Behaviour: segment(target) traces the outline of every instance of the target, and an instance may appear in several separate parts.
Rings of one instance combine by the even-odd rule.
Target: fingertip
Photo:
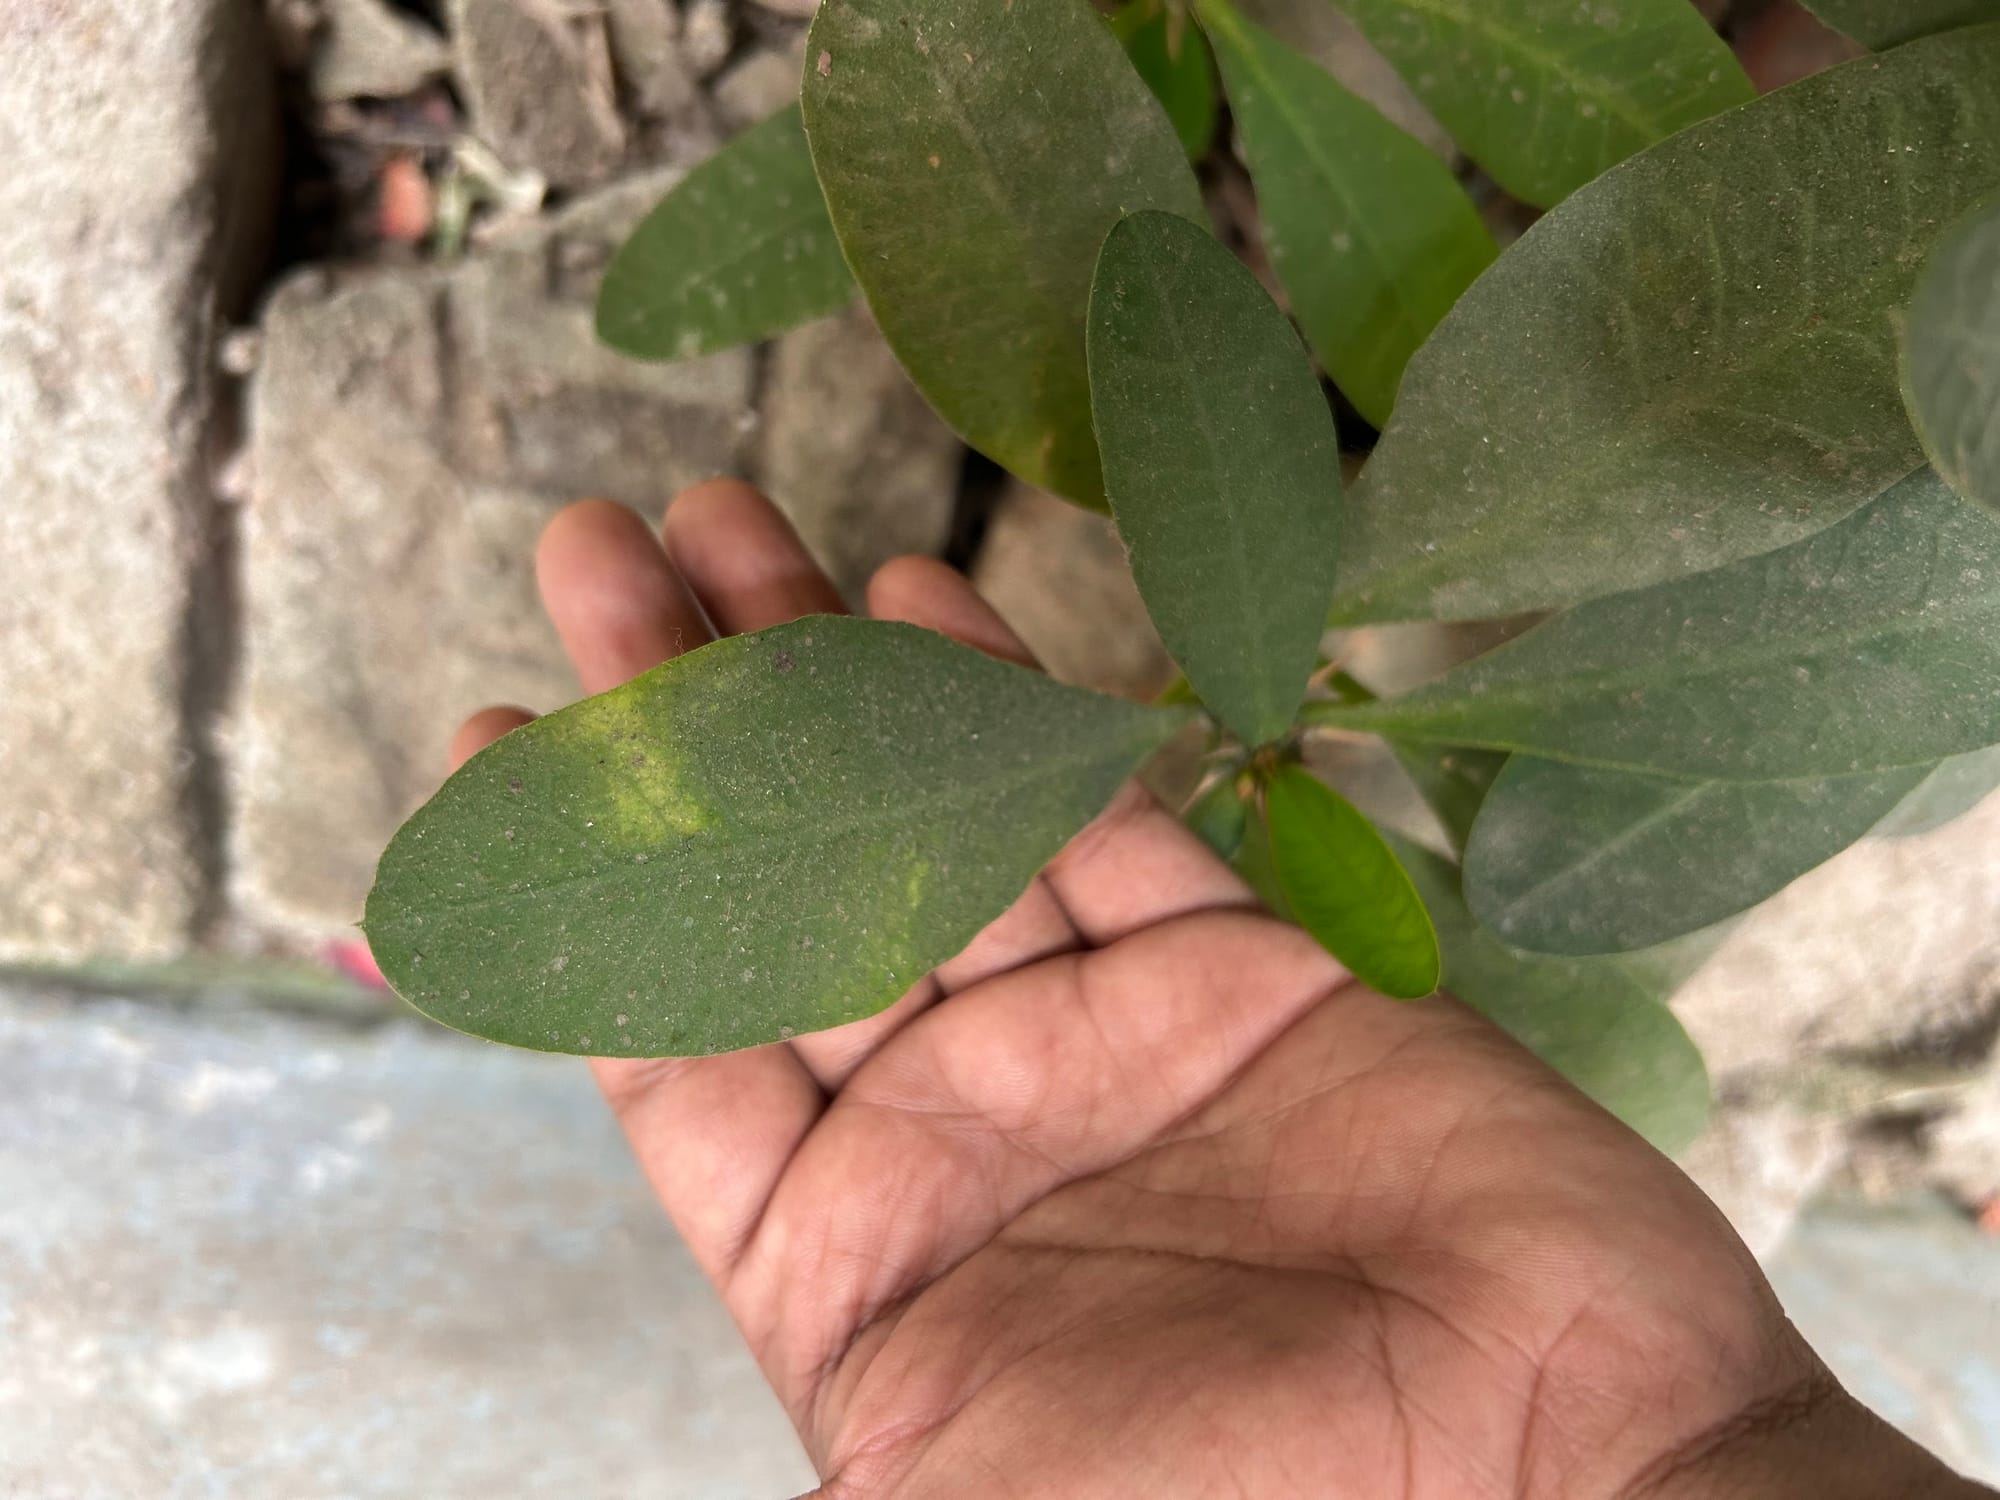
[[[876,618],[914,624],[936,631],[996,657],[1030,667],[1039,667],[1031,649],[959,571],[937,559],[916,554],[893,559],[876,570],[865,591],[870,614]]]
[[[751,484],[735,476],[719,476],[688,486],[670,501],[663,516],[662,533],[671,542],[677,536],[694,535],[735,513],[761,510],[770,506],[770,502]]]
[[[662,523],[666,554],[720,629],[728,633],[759,630],[811,614],[845,612],[842,598],[780,508],[751,485],[735,478],[720,478],[694,485],[673,500]]]
[[[697,603],[670,565],[651,527],[629,507],[603,500],[585,500],[563,508],[545,526],[536,554],[536,575],[543,603],[587,693],[603,692],[708,639],[708,630]]]
[[[456,731],[450,743],[447,756],[448,770],[455,772],[477,753],[510,732],[534,721],[537,716],[524,709],[513,706],[492,706],[475,713]]]

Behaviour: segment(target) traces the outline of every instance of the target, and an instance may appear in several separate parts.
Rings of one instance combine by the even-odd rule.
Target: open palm
[[[1793,1493],[1759,1483],[1799,1452],[1861,1451],[1817,1495],[1888,1493],[1911,1472],[1951,1484],[1867,1423],[1789,1328],[1747,1252],[1680,1172],[1483,1020],[1447,1001],[1400,1005],[1363,990],[1301,932],[1267,916],[1236,877],[1144,794],[1132,789],[1059,857],[1013,909],[888,1013],[839,1030],[720,1058],[595,1064],[650,1179],[747,1337],[825,1477],[823,1500],[955,1496],[1592,1497]],[[717,482],[677,501],[660,542],[627,510],[577,505],[553,522],[538,558],[544,598],[590,692],[709,639],[841,605],[769,503],[739,485]],[[937,564],[905,559],[876,578],[870,608],[1019,660],[1025,649],[960,578]],[[474,718],[453,748],[460,760],[527,717],[501,708]]]

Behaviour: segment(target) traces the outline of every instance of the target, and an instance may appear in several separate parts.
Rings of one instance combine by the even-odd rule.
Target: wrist
[[[1962,1478],[1853,1399],[1824,1371],[1789,1392],[1755,1405],[1651,1466],[1619,1500],[1884,1500],[1994,1500],[1995,1491]]]

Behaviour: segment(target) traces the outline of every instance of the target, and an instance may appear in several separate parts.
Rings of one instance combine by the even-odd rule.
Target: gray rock
[[[624,86],[638,112],[657,119],[672,119],[693,107],[699,96],[697,81],[681,47],[679,14],[669,0],[610,0],[606,14],[612,56]]]
[[[963,452],[962,445],[911,385],[860,303],[845,312],[794,331],[776,341],[770,353],[763,400],[763,432],[757,476],[844,593],[856,601],[876,567],[903,553],[937,553],[948,539]]]
[[[1966,1204],[1985,1207],[2000,1202],[2000,1050],[1995,1051],[1981,1079],[1962,1093],[1955,1106],[1934,1127],[1927,1142],[1931,1152],[1930,1178]]]
[[[596,274],[621,236],[674,179],[664,172],[623,184],[527,230],[449,276],[418,270],[385,273],[346,288],[309,276],[286,285],[270,306],[251,422],[253,496],[244,533],[245,660],[234,732],[236,895],[253,922],[312,932],[338,929],[358,917],[376,858],[395,826],[437,786],[443,750],[456,723],[482,703],[514,701],[545,712],[574,696],[571,678],[535,598],[531,561],[535,537],[556,507],[595,494],[653,511],[679,486],[738,467],[752,423],[751,357],[740,351],[675,366],[640,366],[596,344],[590,318]]]
[[[700,78],[707,78],[718,70],[729,57],[734,47],[734,27],[728,0],[689,0],[683,14],[682,42],[685,56]]]
[[[1962,1038],[1983,1036],[2000,1013],[2000,845],[2000,798],[1991,798],[1970,814],[1929,834],[1902,839],[1865,841],[1808,875],[1742,919],[1674,1003],[1719,1078],[1749,1070],[1779,1068],[1813,1055],[1883,1056],[1914,1051],[1951,1052]]]
[[[804,58],[804,37],[800,37],[795,45],[779,50],[757,50],[732,66],[712,84],[716,110],[726,126],[736,131],[756,123],[795,102],[799,98]]]
[[[466,1042],[413,1020],[364,1030],[305,1020],[0,994],[0,1310],[0,1494],[48,1500],[186,1500],[219,1495],[307,1500],[470,1500],[537,1495],[767,1500],[811,1488],[812,1471],[730,1321],[647,1191],[580,1064]]]
[[[314,98],[326,103],[366,97],[392,98],[413,92],[427,82],[450,71],[452,50],[442,35],[388,6],[384,0],[326,0],[325,23],[312,52],[308,81]]]
[[[261,251],[275,127],[258,15],[233,0],[94,0],[90,5],[0,5],[0,371],[0,488],[8,511],[0,542],[0,960],[166,955],[184,945],[209,896],[214,791],[204,744],[215,679],[194,657],[215,623],[221,583],[201,566],[221,521],[204,462],[213,410],[212,338]]]
[[[473,129],[511,166],[536,171],[558,186],[573,187],[600,181],[618,165],[626,142],[607,70],[594,67],[580,27],[603,24],[602,16],[570,18],[556,0],[453,0],[451,26]]]
[[[1055,678],[1108,691],[1150,697],[1170,679],[1174,669],[1152,626],[1132,580],[1124,549],[1109,518],[1085,511],[1057,497],[1024,484],[1012,483],[995,513],[973,571],[973,581],[1028,644]]]

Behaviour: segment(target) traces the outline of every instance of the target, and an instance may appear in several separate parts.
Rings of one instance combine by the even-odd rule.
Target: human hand
[[[1975,1495],[1848,1400],[1787,1323],[1755,1264],[1717,1213],[1678,1170],[1495,1029],[1454,1002],[1393,1003],[1359,987],[1303,933],[1266,915],[1246,887],[1158,804],[1131,788],[967,949],[880,1017],[786,1043],[714,1058],[592,1064],[651,1182],[743,1331],[825,1478],[819,1498],[1312,1496],[1317,1500]],[[629,510],[592,501],[551,523],[537,558],[543,598],[587,691],[597,693],[712,637],[841,608],[839,597],[768,501],[721,480],[676,500],[659,541]],[[960,577],[939,564],[906,558],[876,575],[869,608],[1023,662],[1026,648]],[[529,717],[505,708],[476,715],[452,746],[455,764]]]

